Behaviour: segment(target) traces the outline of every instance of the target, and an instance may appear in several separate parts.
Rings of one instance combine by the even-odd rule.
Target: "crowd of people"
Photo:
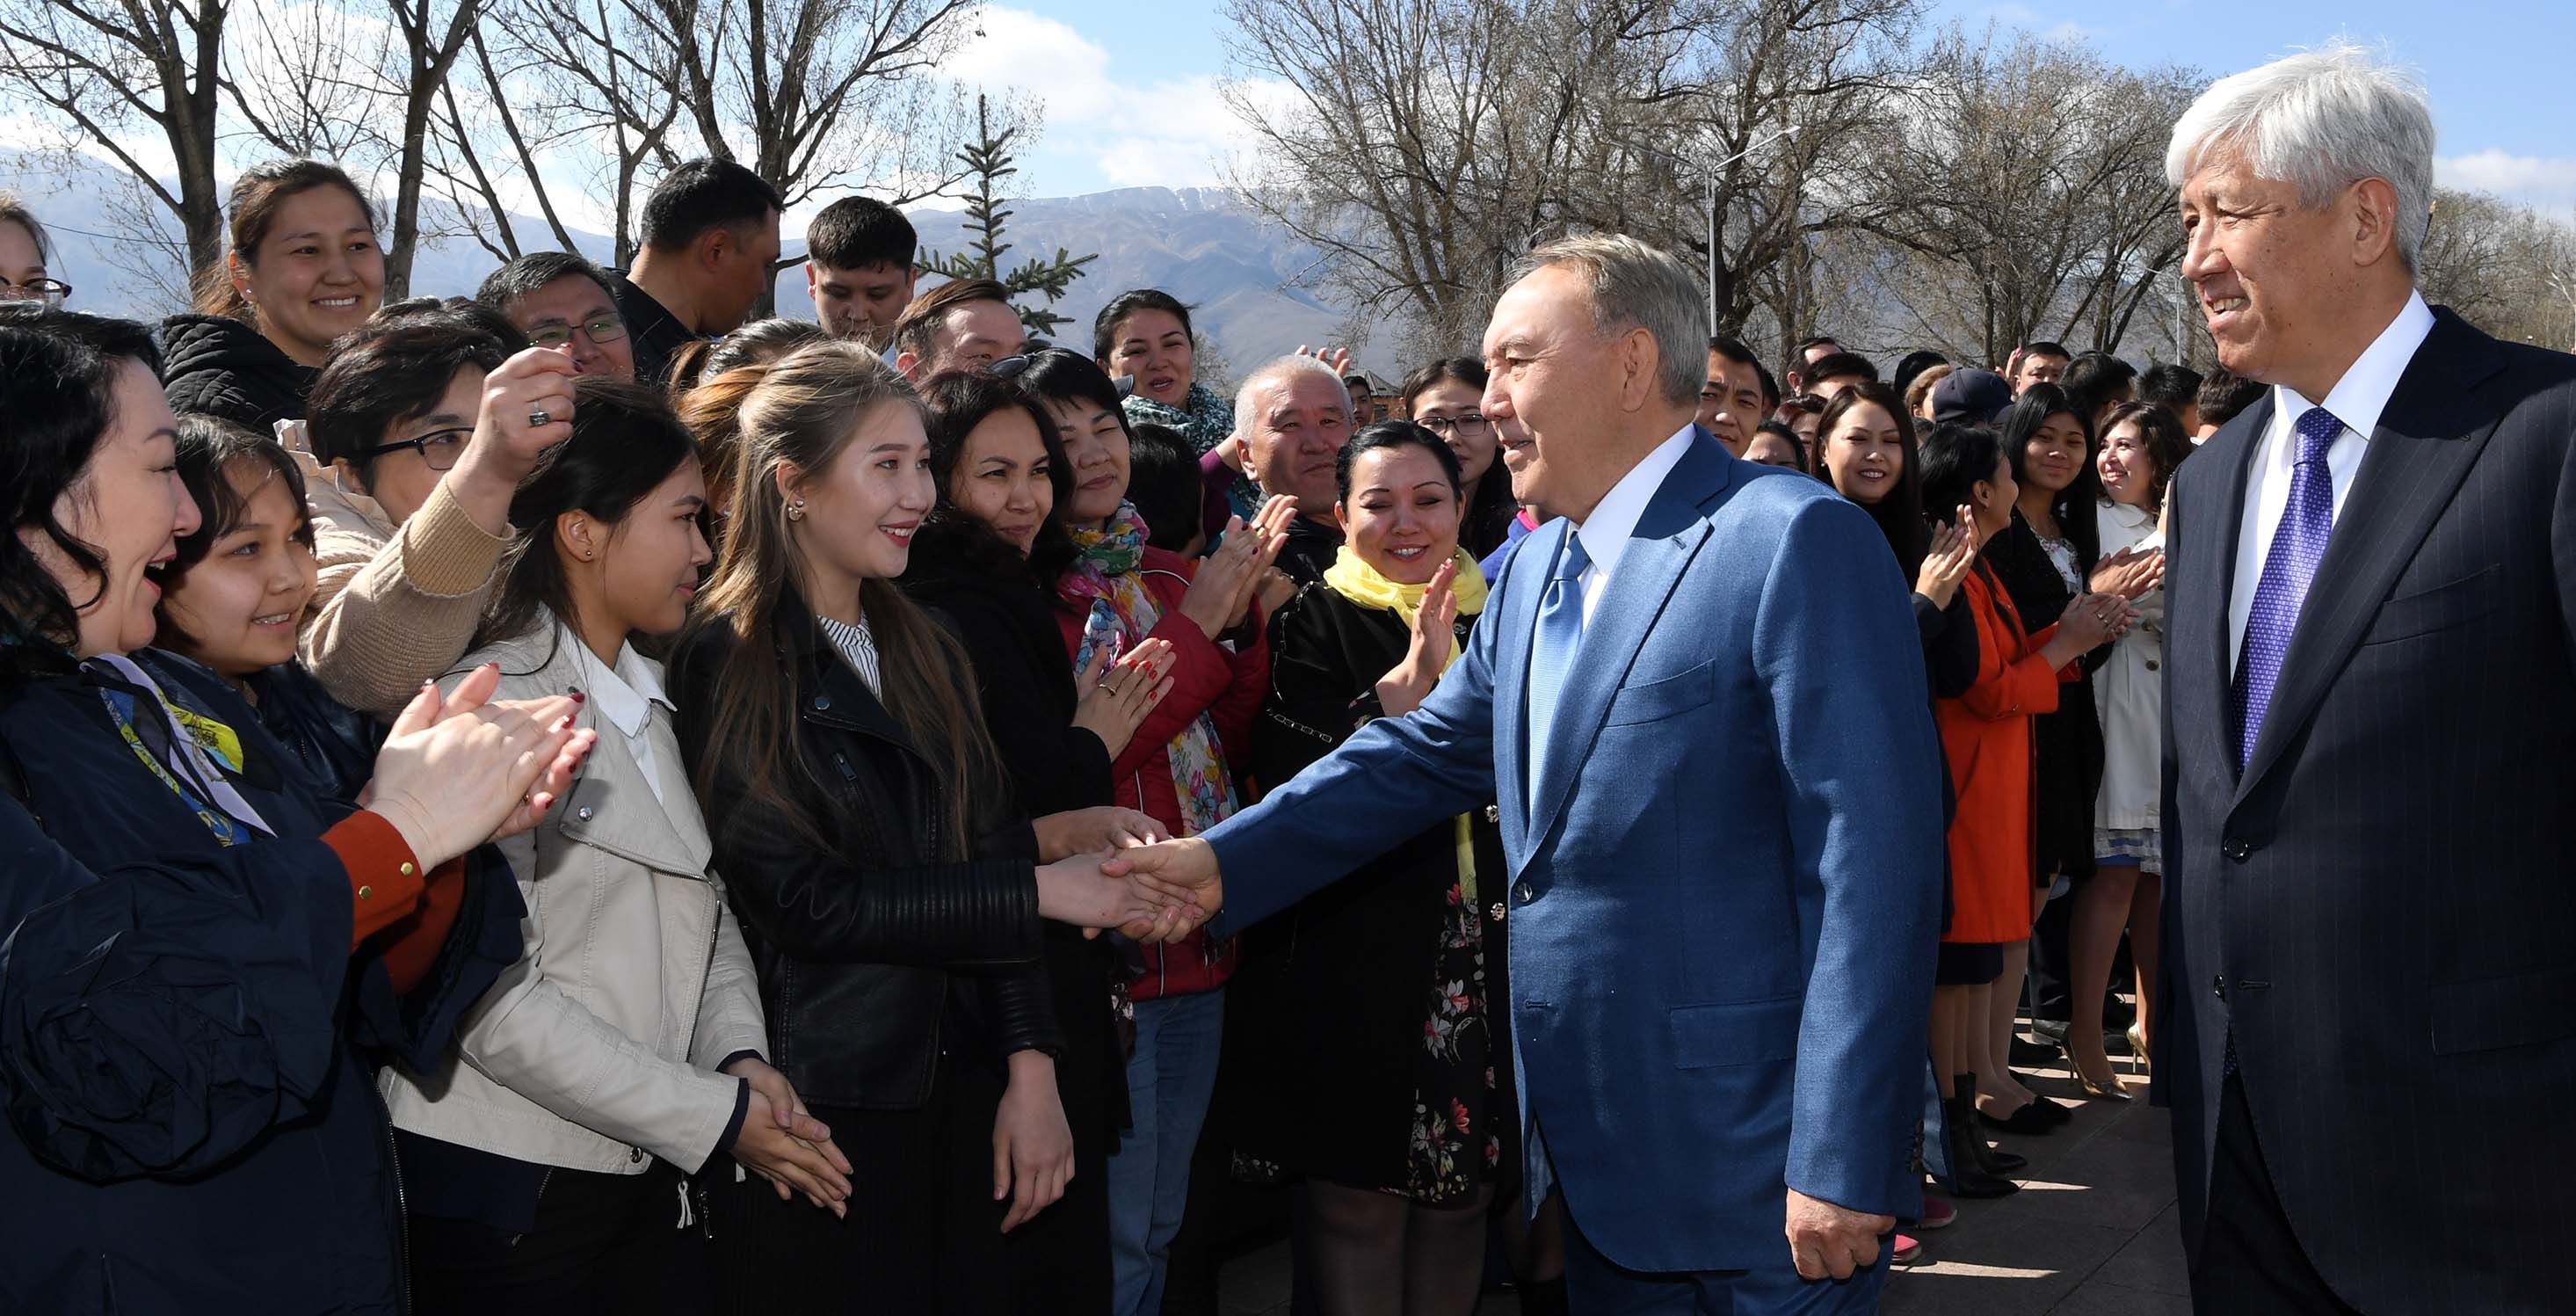
[[[17,1207],[0,1289],[13,1311],[511,1313],[803,1310],[1116,1313],[1212,1310],[1214,1260],[1250,1213],[1284,1212],[1301,1312],[1463,1316],[1500,1283],[1532,1314],[1568,1309],[1568,1264],[1699,1272],[1633,1262],[1569,1160],[1594,1136],[1524,1098],[1555,1023],[1521,1037],[1549,984],[1513,989],[1533,827],[1567,792],[1533,674],[1528,749],[1496,748],[1491,779],[1444,778],[1427,826],[1353,814],[1354,853],[1319,846],[1311,883],[1227,910],[1172,863],[1174,837],[1274,837],[1263,864],[1299,864],[1288,783],[1451,728],[1515,594],[1544,651],[1568,583],[1617,631],[1603,526],[1662,506],[1572,487],[1563,434],[1596,413],[1546,410],[1552,278],[1588,279],[1601,417],[1694,412],[1653,459],[1762,508],[1901,681],[1855,696],[1830,652],[1774,674],[1761,637],[1807,604],[1707,595],[1709,625],[1753,628],[1747,672],[1706,663],[1617,691],[1600,744],[1735,697],[1810,702],[1894,700],[1876,760],[1902,787],[1872,845],[1907,847],[1881,891],[1830,885],[1824,908],[1883,899],[1889,944],[1857,947],[1905,979],[1865,1007],[1907,1014],[1920,1067],[1844,1076],[1855,1110],[1899,1112],[1912,1153],[1850,1169],[1848,1209],[1899,1217],[1883,1253],[1797,1255],[1808,1282],[1907,1258],[1968,1199],[2012,1194],[2021,1162],[1988,1134],[2048,1134],[2070,1115],[2016,1072],[2061,1056],[2087,1101],[2132,1101],[2116,1057],[2164,1052],[2167,545],[2176,472],[2273,385],[2035,341],[1990,364],[1909,351],[1891,367],[1816,335],[1783,362],[1659,317],[1680,267],[1642,244],[1584,239],[1534,253],[1484,344],[1417,365],[1390,398],[1332,350],[1285,351],[1223,394],[1198,375],[1191,306],[1151,287],[1112,298],[1084,350],[1032,341],[1002,284],[965,278],[917,292],[913,229],[895,208],[853,196],[812,220],[804,264],[818,320],[755,319],[780,250],[780,196],[739,164],[692,161],[652,191],[628,271],[553,252],[508,261],[471,297],[388,302],[368,193],[333,164],[297,159],[243,171],[195,308],[152,327],[72,310],[36,215],[0,205],[0,462],[13,533],[0,547],[0,819],[10,875],[0,885],[0,1184]],[[1816,918],[1796,884],[1737,910],[1668,909],[1712,939]],[[1837,846],[1794,823],[1813,787],[1747,777],[1724,788],[1792,817],[1780,862]],[[1685,1072],[1780,1060],[1686,1023],[1671,1001]],[[1815,529],[1814,502],[1866,518],[1860,549]],[[1814,1166],[1790,1143],[1791,1244]],[[1685,821],[1654,844],[1735,844]],[[1647,768],[1631,790],[1689,793]]]

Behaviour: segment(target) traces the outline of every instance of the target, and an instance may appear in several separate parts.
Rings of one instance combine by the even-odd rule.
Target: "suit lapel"
[[[2245,799],[2312,715],[2429,531],[2445,510],[2502,415],[2475,397],[2475,387],[2503,366],[2490,341],[2445,310],[2410,363],[2378,424],[2305,600],[2265,719],[2238,787],[2236,801]]]
[[[1709,537],[1710,527],[1700,514],[1701,505],[1722,491],[1728,481],[1727,456],[1711,437],[1696,431],[1693,442],[1649,502],[1606,585],[1560,691],[1544,764],[1536,764],[1530,838],[1548,837],[1607,714],[1612,699],[1691,561]]]
[[[1513,552],[1507,571],[1520,572],[1476,625],[1496,627],[1492,694],[1496,779],[1502,834],[1508,855],[1525,856],[1529,833],[1523,802],[1531,798],[1527,785],[1527,682],[1538,604],[1567,529],[1562,519],[1555,519],[1530,532]]]

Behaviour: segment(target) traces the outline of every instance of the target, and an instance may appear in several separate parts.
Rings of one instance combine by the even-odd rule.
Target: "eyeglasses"
[[[47,309],[59,309],[73,292],[72,286],[61,281],[48,278],[35,278],[19,284],[0,277],[0,301],[40,300]]]
[[[607,343],[626,337],[626,330],[620,318],[607,317],[578,326],[553,325],[530,331],[528,337],[532,346],[549,350],[561,350],[570,346],[576,329],[594,345]]]
[[[367,450],[365,455],[372,458],[407,449],[418,452],[430,470],[440,472],[451,470],[474,431],[471,427],[458,427],[434,431],[417,437],[389,442]]]
[[[1467,413],[1452,417],[1425,417],[1417,421],[1421,426],[1432,431],[1445,439],[1457,434],[1476,435],[1485,432],[1489,424],[1487,417],[1474,413]]]

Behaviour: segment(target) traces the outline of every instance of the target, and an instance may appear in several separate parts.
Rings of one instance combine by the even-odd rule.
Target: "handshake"
[[[1169,942],[1189,935],[1222,908],[1222,893],[1214,852],[1199,838],[1172,839],[1151,816],[1124,808],[1101,807],[1047,815],[1034,822],[1042,866],[1036,871],[1040,917],[1084,928],[1088,937],[1112,929],[1140,942]]]

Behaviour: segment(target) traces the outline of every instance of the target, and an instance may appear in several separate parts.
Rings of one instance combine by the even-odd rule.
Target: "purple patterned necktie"
[[[2242,643],[2234,695],[2240,770],[2249,762],[2313,578],[2326,549],[2334,519],[2332,479],[2326,452],[2342,431],[2342,423],[2323,407],[2310,407],[2296,422],[2297,451],[2285,507],[2263,564]]]

